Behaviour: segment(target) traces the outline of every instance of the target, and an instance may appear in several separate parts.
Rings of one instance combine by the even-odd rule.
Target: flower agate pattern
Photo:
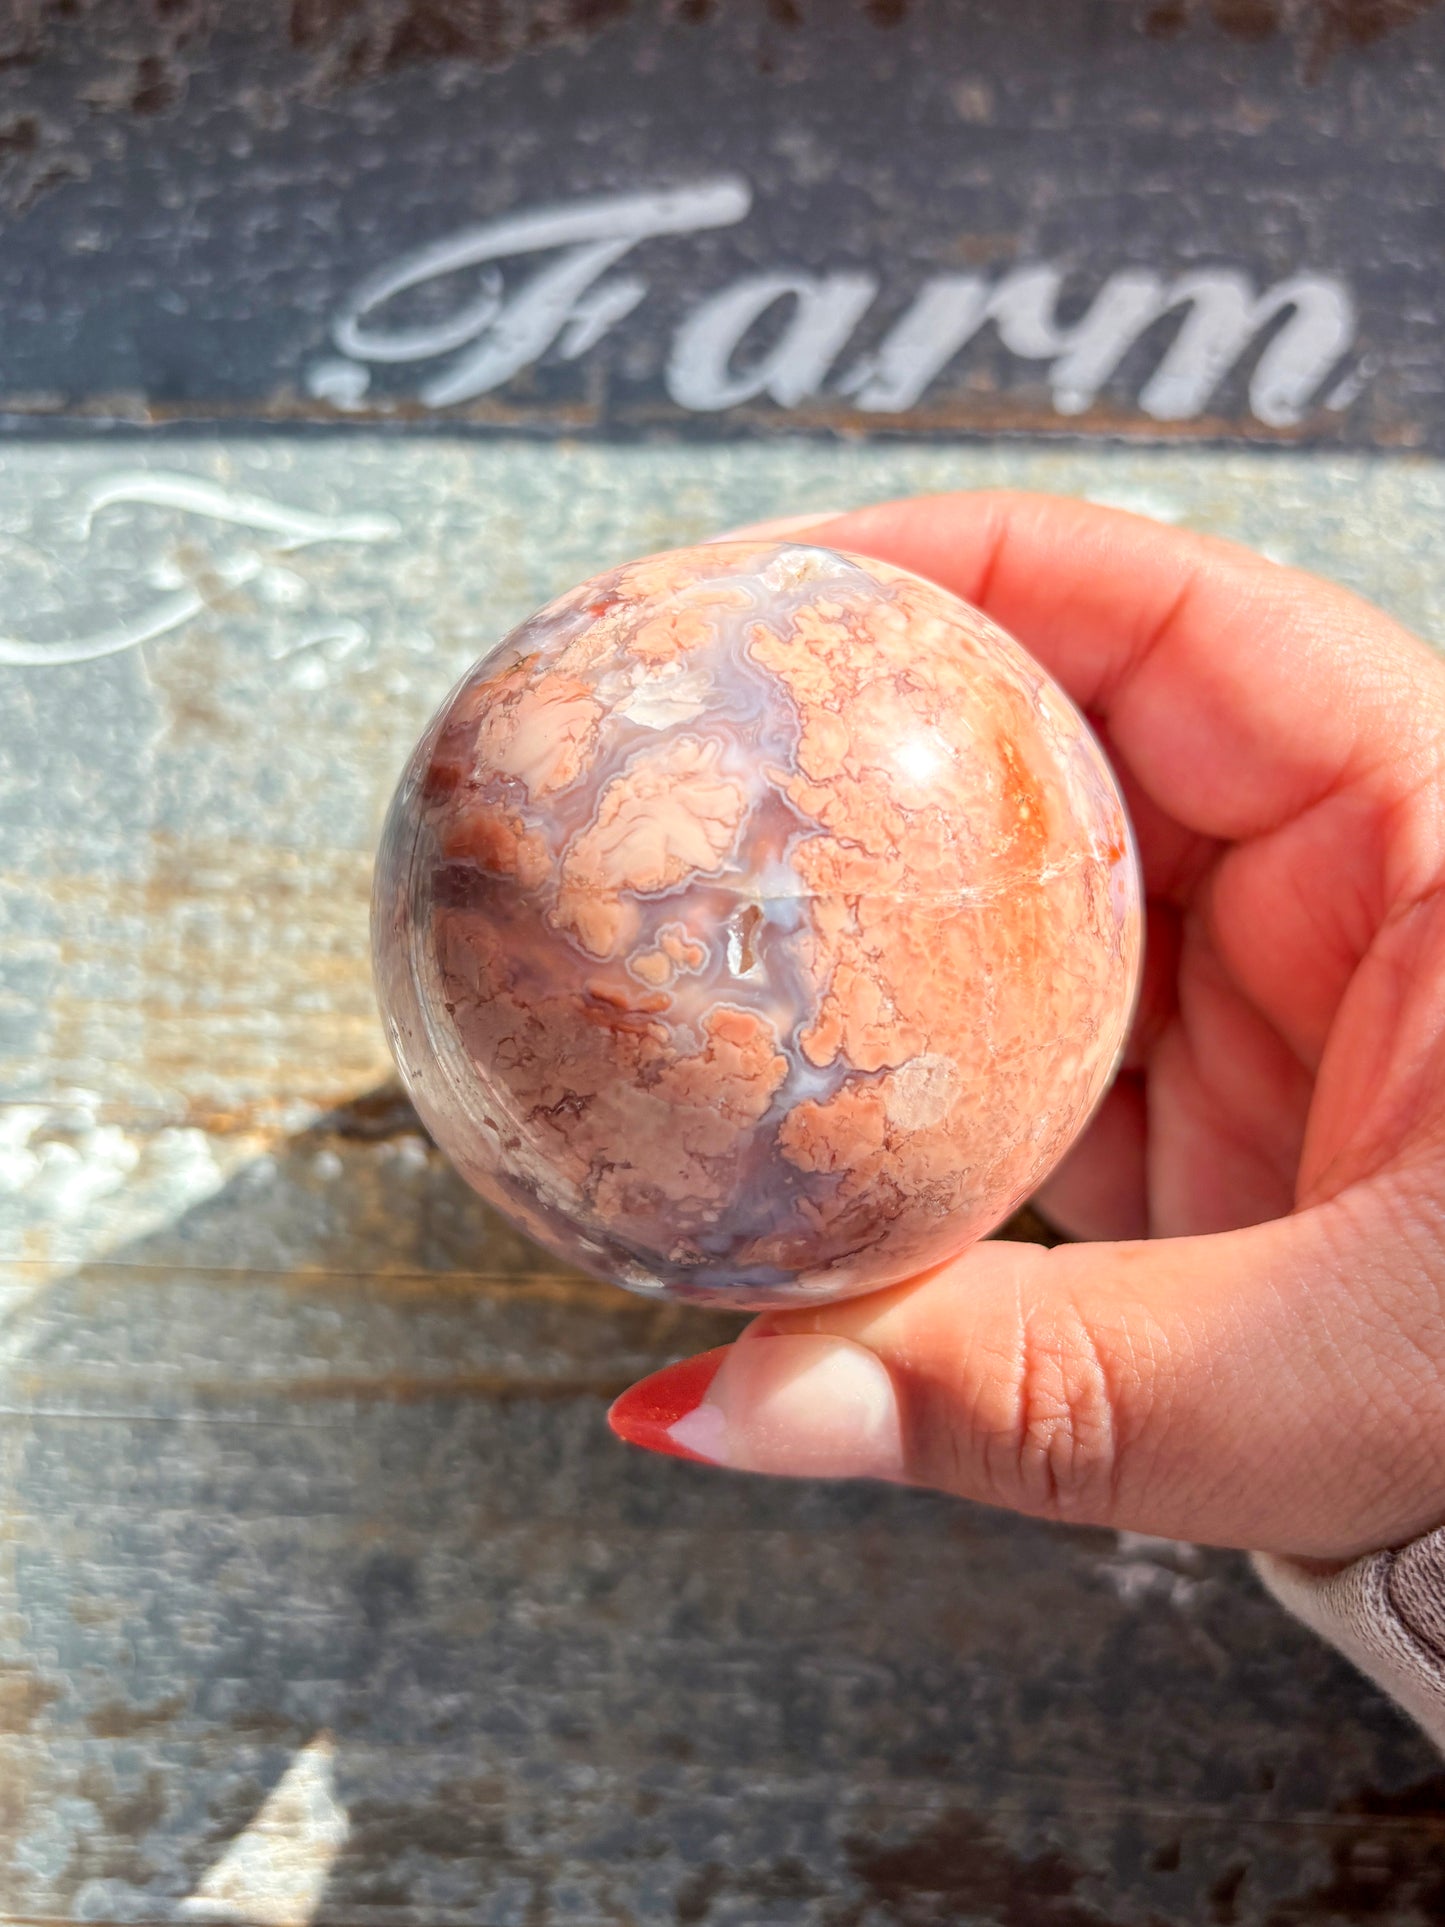
[[[647,558],[592,581],[533,616],[463,680],[418,746],[392,807],[377,873],[374,926],[378,983],[395,1055],[422,1117],[469,1183],[559,1256],[630,1287],[752,1307],[857,1294],[944,1260],[997,1224],[1040,1183],[1080,1132],[1115,1070],[1133,1009],[1141,952],[1140,886],[1125,810],[1103,754],[1067,698],[1009,636],[942,589],[874,561],[798,544],[723,543]]]

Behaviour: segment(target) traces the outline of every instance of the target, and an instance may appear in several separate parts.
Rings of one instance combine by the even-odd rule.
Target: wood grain
[[[458,1184],[389,1082],[368,984],[364,915],[371,837],[410,738],[465,660],[537,600],[607,560],[788,506],[1001,477],[1129,500],[1329,568],[1427,628],[1441,619],[1440,468],[1186,456],[779,449],[577,452],[380,440],[13,448],[0,459],[0,562],[14,595],[1,627],[56,645],[144,605],[164,564],[203,574],[258,540],[270,569],[147,644],[86,664],[0,669],[0,1866],[0,1914],[21,1923],[314,1920],[332,1927],[469,1927],[588,1922],[827,1927],[1436,1921],[1445,1907],[1445,1779],[1432,1752],[1368,1686],[1272,1607],[1235,1556],[1042,1526],[912,1492],[777,1485],[628,1453],[604,1429],[605,1401],[638,1373],[726,1336],[736,1320],[632,1297],[556,1269]],[[133,502],[74,536],[73,502],[102,475],[171,469],[321,513],[366,509],[395,519],[394,540],[283,552],[245,530]]]

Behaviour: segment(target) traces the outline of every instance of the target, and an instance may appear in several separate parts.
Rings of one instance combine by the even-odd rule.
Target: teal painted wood
[[[452,1178],[392,1092],[367,978],[364,923],[371,846],[387,794],[418,726],[459,669],[538,600],[602,564],[768,513],[1000,479],[1084,493],[1240,537],[1354,584],[1436,639],[1445,633],[1444,469],[1428,463],[1160,453],[826,449],[802,444],[600,451],[416,440],[280,440],[8,447],[0,458],[0,835],[0,1912],[23,1921],[298,1920],[372,1927],[498,1927],[507,1922],[817,1924],[1435,1921],[1445,1903],[1445,1781],[1431,1752],[1372,1690],[1275,1611],[1235,1557],[1097,1532],[1063,1532],[915,1493],[774,1486],[629,1454],[605,1433],[605,1400],[636,1374],[732,1330],[730,1320],[641,1301],[556,1271]]]

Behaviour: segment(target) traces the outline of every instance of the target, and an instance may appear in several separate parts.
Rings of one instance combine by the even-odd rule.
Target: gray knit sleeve
[[[1256,1554],[1252,1563],[1267,1589],[1284,1608],[1340,1651],[1408,1713],[1440,1749],[1445,1752],[1445,1528],[1440,1528],[1397,1550],[1372,1553],[1335,1570],[1312,1567],[1306,1562],[1264,1554]]]

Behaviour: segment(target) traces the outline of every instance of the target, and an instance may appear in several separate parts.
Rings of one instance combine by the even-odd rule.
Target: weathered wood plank
[[[862,0],[862,4],[633,5],[627,0],[116,1],[86,9],[32,0],[0,32],[0,302],[6,318],[0,404],[16,427],[372,420],[546,435],[1043,434],[1445,449],[1437,158],[1445,131],[1445,18],[1431,0],[1113,0],[1061,8],[1049,0]],[[789,342],[786,299],[753,331],[770,291],[795,295],[819,325]],[[545,313],[515,300],[541,270],[570,278]],[[538,223],[559,208],[575,210],[580,229]]]
[[[776,1486],[630,1455],[604,1431],[605,1399],[632,1376],[732,1329],[724,1316],[654,1304],[558,1272],[464,1191],[388,1086],[364,957],[370,839],[411,736],[456,669],[528,606],[602,561],[789,506],[995,478],[1084,490],[1250,538],[1354,582],[1433,634],[1445,633],[1439,466],[1204,457],[738,449],[569,452],[374,441],[9,449],[0,460],[0,567],[16,585],[4,632],[55,650],[152,607],[176,571],[205,587],[202,609],[142,645],[84,664],[0,666],[0,971],[0,1913],[21,1921],[220,1919],[228,1842],[266,1839],[293,1918],[360,1927],[478,1927],[571,1921],[867,1927],[987,1923],[1434,1921],[1445,1904],[1445,1788],[1432,1753],[1370,1689],[1277,1613],[1233,1556],[1042,1527],[913,1493]],[[386,536],[281,553],[272,537],[152,501],[106,507],[87,546],[72,519],[88,489],[165,468],[322,514],[392,517]]]

